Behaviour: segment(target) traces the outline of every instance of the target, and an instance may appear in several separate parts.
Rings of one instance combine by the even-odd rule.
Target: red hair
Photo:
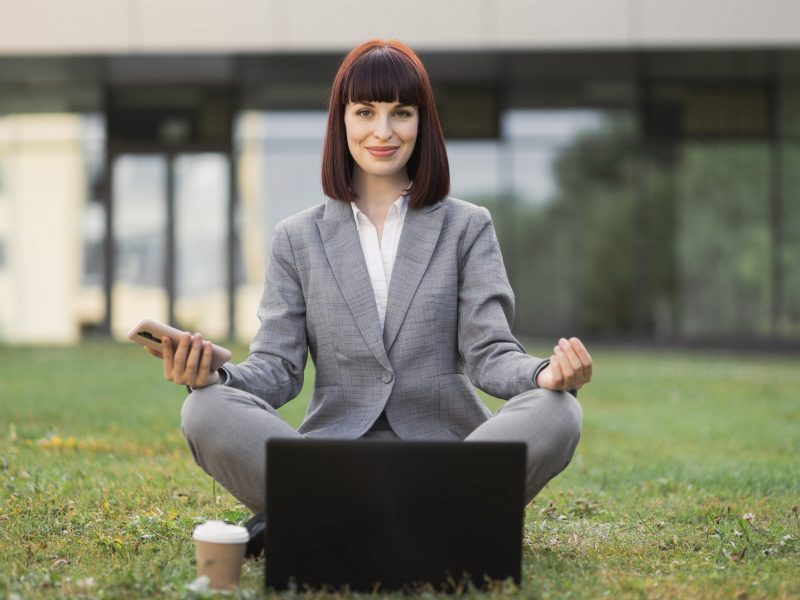
[[[435,105],[432,88],[426,70],[417,55],[407,45],[395,40],[376,40],[368,41],[356,47],[344,58],[332,85],[322,163],[322,184],[324,193],[334,199],[347,202],[355,201],[357,197],[352,187],[353,159],[348,148],[344,120],[345,106],[351,102],[398,102],[417,107],[419,114],[419,125],[415,147],[406,165],[407,173],[412,182],[408,191],[410,208],[418,208],[432,204],[447,196],[450,186],[449,167],[442,128]]]

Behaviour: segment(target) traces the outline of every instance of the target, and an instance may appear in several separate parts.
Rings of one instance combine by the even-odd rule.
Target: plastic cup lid
[[[205,542],[234,544],[239,543],[245,543],[249,541],[249,535],[247,529],[241,526],[232,525],[216,520],[210,520],[196,527],[193,534],[193,539],[199,541]]]

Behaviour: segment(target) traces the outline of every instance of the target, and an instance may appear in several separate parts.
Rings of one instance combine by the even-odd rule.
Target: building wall
[[[631,332],[663,339],[800,339],[800,278],[795,257],[800,255],[798,198],[800,66],[797,0],[768,0],[760,3],[726,0],[565,0],[558,2],[512,0],[408,1],[401,5],[317,0],[73,0],[69,2],[30,0],[5,11],[0,22],[0,342],[70,343],[103,322],[102,259],[88,269],[105,233],[101,182],[113,169],[104,163],[106,91],[127,86],[229,86],[240,98],[242,134],[237,151],[239,262],[236,291],[236,336],[246,340],[252,335],[272,228],[282,217],[321,200],[317,178],[327,85],[343,51],[370,37],[397,37],[423,52],[437,89],[437,98],[447,131],[455,195],[492,208],[520,306],[516,324],[525,335],[545,335],[571,327],[611,336]],[[143,314],[165,319],[166,291],[157,283],[146,290],[119,280],[113,291],[113,332],[120,337]],[[204,299],[177,299],[178,316],[211,331],[198,315],[214,312],[218,330],[223,331],[225,298],[216,290]],[[499,130],[461,128],[497,111]],[[562,249],[563,231],[582,234],[583,247]],[[97,140],[80,129],[88,114],[97,121]],[[629,245],[611,260],[605,242],[619,240]],[[90,236],[87,215],[102,225]],[[550,255],[564,263],[552,269]],[[92,173],[90,154],[101,175]],[[604,264],[615,264],[609,278]]]
[[[25,342],[66,344],[79,340],[77,312],[81,270],[81,229],[79,219],[85,196],[84,169],[79,148],[78,117],[71,115],[19,115],[0,119],[0,158],[4,165],[4,182],[0,208],[0,235],[6,254],[4,264],[0,268],[0,338],[12,342]]]
[[[797,0],[667,0],[460,0],[456,2],[411,0],[398,4],[373,2],[366,5],[358,0],[141,0],[26,0],[4,10],[0,25],[0,54],[61,54],[190,52],[341,51],[372,37],[396,37],[419,49],[598,48],[630,48],[750,46],[777,47],[800,43]]]

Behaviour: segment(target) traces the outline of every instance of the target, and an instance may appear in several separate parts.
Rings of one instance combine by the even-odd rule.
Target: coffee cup
[[[212,520],[204,523],[195,528],[193,535],[196,552],[197,575],[209,577],[209,588],[216,590],[229,590],[238,585],[246,547],[249,537],[246,528]]]

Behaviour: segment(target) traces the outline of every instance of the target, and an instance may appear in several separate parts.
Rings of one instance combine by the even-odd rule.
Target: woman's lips
[[[399,147],[367,147],[367,149],[370,153],[372,155],[379,158],[385,158],[390,157],[396,153]]]

